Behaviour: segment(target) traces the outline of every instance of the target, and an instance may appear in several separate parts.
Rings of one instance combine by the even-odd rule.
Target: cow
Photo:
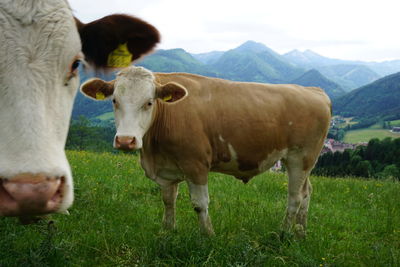
[[[19,217],[32,216],[57,212],[66,213],[73,201],[73,182],[70,168],[64,150],[74,98],[79,87],[78,67],[81,60],[86,62],[98,71],[121,67],[125,67],[133,61],[152,50],[161,38],[155,27],[138,18],[122,14],[114,14],[89,23],[84,23],[73,17],[71,9],[66,0],[2,0],[0,4],[0,158],[0,216],[15,216]]]
[[[93,99],[112,99],[117,132],[114,141],[114,148],[126,150],[140,150],[140,160],[146,176],[160,185],[164,207],[163,226],[170,229],[175,227],[175,206],[178,184],[183,181],[187,182],[193,207],[197,213],[201,231],[209,236],[214,234],[208,211],[209,200],[207,172],[218,172],[234,176],[246,183],[253,177],[267,170],[281,159],[288,171],[288,203],[286,215],[283,224],[284,232],[291,232],[304,237],[311,191],[309,175],[317,160],[324,143],[330,123],[331,113],[331,101],[322,89],[288,84],[267,84],[244,82],[237,82],[185,73],[153,73],[141,67],[132,66],[119,72],[115,80],[108,82],[98,79],[91,79],[81,85],[81,91],[87,96]]]

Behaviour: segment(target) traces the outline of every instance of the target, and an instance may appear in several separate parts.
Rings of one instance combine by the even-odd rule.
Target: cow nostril
[[[125,150],[134,150],[137,144],[136,138],[132,136],[116,136],[115,139],[115,148]]]

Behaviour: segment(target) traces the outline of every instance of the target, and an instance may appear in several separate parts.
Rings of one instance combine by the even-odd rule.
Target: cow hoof
[[[306,236],[306,232],[303,226],[304,225],[298,224],[297,223],[294,227],[294,233],[296,238],[299,239],[304,239]]]
[[[171,227],[173,226],[163,226],[162,228],[162,232],[170,233],[174,233],[177,232],[176,228],[175,226]]]
[[[170,231],[174,231],[176,228],[176,224],[175,220],[169,220],[163,219],[162,224],[162,226],[163,230]]]
[[[201,234],[205,237],[214,237],[215,235],[215,233],[213,229],[203,229],[201,232]]]

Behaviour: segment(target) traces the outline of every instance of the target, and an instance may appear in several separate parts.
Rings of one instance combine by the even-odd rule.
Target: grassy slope
[[[217,174],[211,174],[210,185],[211,204],[210,212],[217,235],[209,239],[199,237],[196,216],[189,203],[189,197],[186,185],[181,185],[177,205],[177,218],[178,230],[175,234],[161,231],[162,207],[158,187],[143,175],[136,156],[126,155],[97,154],[84,152],[68,152],[75,179],[76,199],[70,216],[56,215],[50,216],[55,223],[49,227],[45,222],[34,225],[22,226],[17,224],[15,218],[0,218],[0,266],[170,266],[174,265],[239,266],[400,266],[400,184],[382,181],[312,177],[314,191],[310,210],[308,238],[302,241],[282,241],[277,237],[285,209],[287,181],[283,174],[267,173],[256,178],[246,185],[232,178]]]
[[[108,112],[104,113],[94,118],[99,119],[103,121],[110,121],[114,119],[114,112]]]

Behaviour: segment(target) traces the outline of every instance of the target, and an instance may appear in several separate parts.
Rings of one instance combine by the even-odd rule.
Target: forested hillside
[[[381,179],[393,179],[400,180],[400,138],[395,139],[387,138],[381,141],[378,139],[371,139],[367,146],[360,146],[353,150],[346,150],[343,152],[337,152],[333,153],[329,152],[322,155],[319,159],[313,173],[319,175],[342,177],[350,176],[355,177],[363,177]]]
[[[341,86],[323,76],[320,72],[314,69],[312,69],[304,74],[298,78],[291,81],[291,83],[306,86],[314,86],[318,87],[323,88],[330,98],[333,99],[344,95],[345,93]]]
[[[400,71],[399,73],[393,74],[378,80],[378,81],[355,90],[333,101],[333,108],[334,112],[343,116],[348,117],[355,116],[361,118],[378,118],[395,119],[400,118]]]

